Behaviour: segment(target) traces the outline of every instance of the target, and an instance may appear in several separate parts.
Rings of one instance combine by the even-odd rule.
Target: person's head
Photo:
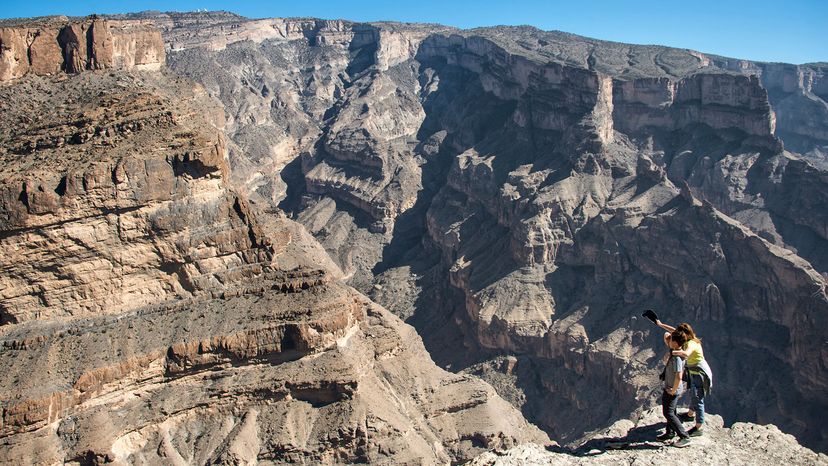
[[[688,340],[688,336],[684,330],[678,328],[673,332],[671,333],[668,343],[672,349],[681,349]]]
[[[700,340],[696,335],[693,329],[689,323],[680,323],[676,329],[677,330],[681,330],[687,337],[687,341],[691,341],[691,340],[699,342]]]

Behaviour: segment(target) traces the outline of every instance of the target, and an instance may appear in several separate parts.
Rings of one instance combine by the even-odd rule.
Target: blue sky
[[[191,1],[124,0],[119,1],[53,0],[26,1],[0,0],[0,17],[21,17],[60,14],[82,16],[94,13],[116,13],[141,10],[188,11],[199,9],[232,11],[250,17],[283,17],[306,16],[364,21],[386,20],[440,23],[464,28],[502,24],[513,25],[528,24],[547,30],[560,30],[601,39],[642,44],[659,44],[754,60],[796,63],[828,61],[828,0],[749,1],[739,0],[634,1],[590,0],[548,1],[534,0],[419,0],[347,1],[319,0],[225,1],[213,0]]]

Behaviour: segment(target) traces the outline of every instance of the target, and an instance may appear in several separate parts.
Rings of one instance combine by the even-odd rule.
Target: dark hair
[[[688,340],[688,335],[682,328],[678,328],[672,332],[670,336],[671,340],[677,344],[678,346],[683,347]]]
[[[678,325],[677,330],[682,331],[686,336],[686,341],[695,341],[699,343],[701,342],[701,339],[697,337],[694,331],[689,323],[682,323]]]

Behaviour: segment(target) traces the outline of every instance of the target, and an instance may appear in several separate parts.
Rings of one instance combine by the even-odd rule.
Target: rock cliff
[[[83,20],[71,20],[65,17],[50,17],[33,22],[5,21],[0,23],[0,82],[6,82],[28,74],[43,76],[61,73],[78,73],[86,70],[117,69],[158,70],[165,62],[164,42],[158,29],[138,21],[113,21],[95,17]]]
[[[713,57],[718,66],[745,74],[754,74],[760,78],[763,86],[768,90],[769,100],[778,114],[777,135],[785,141],[786,147],[807,157],[813,163],[825,167],[828,150],[828,136],[825,132],[828,116],[828,80],[826,76],[827,64],[819,63],[797,65],[778,63],[756,63],[718,57]]]
[[[106,73],[40,75],[33,71],[0,88],[3,121],[0,132],[0,369],[5,375],[0,383],[0,463],[8,464],[102,463],[116,461],[124,464],[253,463],[260,461],[315,463],[377,462],[434,464],[465,461],[489,449],[502,449],[528,441],[546,443],[549,438],[477,377],[449,373],[435,366],[413,328],[337,279],[343,274],[304,228],[270,207],[253,203],[229,184],[224,112],[200,85],[165,71],[111,70]]]
[[[54,83],[48,79],[36,78],[2,89],[4,118],[2,158],[2,243],[3,257],[1,323],[21,323],[32,319],[88,315],[136,308],[153,302],[222,292],[226,283],[257,273],[262,262],[272,254],[245,201],[224,187],[222,172],[226,172],[224,140],[219,131],[193,133],[192,128],[224,123],[222,111],[210,103],[202,89],[169,78],[140,80],[132,75],[83,76]],[[181,97],[202,102],[204,113],[195,114],[182,104]]]
[[[526,396],[514,402],[557,439],[571,440],[609,420],[627,416],[650,398],[660,335],[636,317],[644,307],[657,307],[669,322],[691,321],[706,340],[722,394],[710,406],[728,421],[774,422],[815,448],[824,449],[826,434],[816,419],[824,410],[825,370],[826,263],[825,172],[821,154],[823,66],[752,63],[666,47],[617,44],[526,27],[459,30],[437,26],[314,20],[248,20],[214,13],[175,19],[162,15],[147,19],[164,25],[170,67],[202,83],[226,107],[232,184],[255,200],[284,208],[321,242],[350,283],[416,326],[436,360],[457,370],[485,365],[489,355],[512,353],[518,356],[516,388]],[[781,382],[743,386],[742,358],[755,368],[752,379]]]

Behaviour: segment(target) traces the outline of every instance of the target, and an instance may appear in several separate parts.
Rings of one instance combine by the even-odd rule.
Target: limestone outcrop
[[[647,127],[673,130],[696,124],[703,124],[716,129],[738,128],[751,135],[767,136],[775,132],[775,115],[771,113],[767,93],[756,76],[743,76],[718,73],[699,73],[675,82],[664,78],[657,79],[647,78],[616,82],[616,89],[613,93],[618,130],[627,134],[635,134]]]
[[[0,82],[6,82],[28,74],[43,76],[61,73],[79,73],[86,70],[114,69],[129,70],[158,70],[165,62],[164,44],[160,32],[156,28],[138,21],[115,21],[94,17],[82,20],[59,17],[48,17],[35,22],[21,22],[7,21],[0,23]]]

